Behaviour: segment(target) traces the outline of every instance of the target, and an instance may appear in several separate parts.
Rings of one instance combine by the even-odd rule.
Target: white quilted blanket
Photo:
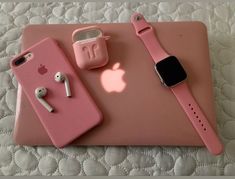
[[[162,2],[158,0],[154,2],[145,3],[131,2],[106,2],[92,3],[88,2],[66,3],[0,3],[0,175],[235,175],[235,2],[230,2],[213,1],[189,2],[184,1]],[[203,21],[208,27],[210,51],[212,63],[212,71],[213,75],[219,133],[222,138],[225,145],[225,151],[223,155],[215,157],[211,156],[205,149],[182,147],[87,147],[69,147],[60,150],[52,147],[22,147],[14,145],[12,138],[16,99],[16,93],[17,83],[9,67],[9,61],[12,57],[20,52],[20,41],[22,29],[28,24],[40,24],[47,23],[52,24],[57,23],[128,22],[131,14],[135,11],[143,13],[148,20],[155,21],[165,21],[196,20]]]

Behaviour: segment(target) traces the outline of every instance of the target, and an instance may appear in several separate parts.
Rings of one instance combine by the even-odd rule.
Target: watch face
[[[170,87],[175,85],[186,79],[187,75],[185,71],[180,63],[177,58],[173,56],[170,56],[166,58],[157,63],[155,67],[160,78],[163,83],[165,83],[166,86]]]

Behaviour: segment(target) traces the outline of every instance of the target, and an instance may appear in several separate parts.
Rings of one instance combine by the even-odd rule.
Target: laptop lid
[[[48,25],[31,25],[26,27],[23,33],[22,44],[23,50],[44,38],[49,36],[55,39],[63,50],[79,76],[103,113],[104,117],[103,123],[88,132],[72,143],[78,145],[143,145],[186,146],[202,146],[203,144],[200,138],[192,126],[189,120],[170,90],[162,86],[159,79],[154,70],[154,64],[150,55],[139,38],[135,35],[135,31],[130,23],[118,23],[114,24],[92,24],[97,25],[103,30],[105,35],[112,36],[107,42],[109,55],[109,63],[105,66],[101,68],[93,70],[80,70],[76,65],[75,59],[72,46],[72,32],[79,27],[84,27],[91,24]],[[207,117],[212,126],[216,128],[211,76],[207,35],[206,27],[201,22],[162,22],[160,23],[152,23],[156,31],[159,40],[168,53],[176,56],[182,63],[188,75],[187,82],[194,96]],[[16,122],[15,121],[14,139],[17,144],[28,145],[52,145],[50,140],[19,84],[17,99]]]

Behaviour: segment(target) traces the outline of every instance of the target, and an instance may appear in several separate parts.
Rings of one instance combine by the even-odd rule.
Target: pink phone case
[[[86,132],[87,131],[101,122],[102,114],[78,77],[62,51],[54,40],[50,38],[46,38],[25,51],[20,55],[14,58],[11,62],[11,67],[18,80],[31,103],[38,116],[54,145],[61,148]],[[35,89],[42,86],[46,87],[48,91],[47,95],[43,98],[54,108],[54,111],[50,113],[44,108],[35,96]],[[54,77],[57,72],[62,72],[67,75],[70,83],[70,87],[72,95],[70,98],[66,96],[64,83],[59,83],[55,81]],[[18,66],[14,65],[14,62],[20,57],[28,52],[32,52],[32,58],[28,60],[24,63]]]

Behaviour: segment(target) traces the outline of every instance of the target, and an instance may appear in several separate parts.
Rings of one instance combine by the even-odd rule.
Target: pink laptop
[[[88,132],[73,142],[73,145],[142,145],[185,146],[203,146],[202,141],[192,126],[189,120],[184,112],[181,108],[171,91],[162,86],[158,77],[154,70],[154,65],[150,55],[140,39],[135,35],[135,31],[130,23],[118,23],[114,24],[96,24],[103,30],[105,35],[112,36],[107,42],[110,60],[107,66],[93,70],[80,70],[76,65],[75,59],[73,51],[71,35],[74,30],[80,27],[84,27],[91,24],[61,25],[31,25],[25,28],[23,33],[22,44],[23,50],[46,37],[51,37],[57,40],[57,41],[68,57],[80,77],[92,96],[103,113],[104,117],[103,123]],[[187,81],[193,94],[213,127],[216,128],[216,124],[214,106],[208,44],[207,33],[206,27],[201,22],[163,22],[161,23],[152,23],[156,30],[159,40],[168,53],[173,54],[180,60],[186,70],[188,77]],[[14,138],[16,143],[22,145],[53,145],[20,86],[18,90],[16,117],[14,133]]]

